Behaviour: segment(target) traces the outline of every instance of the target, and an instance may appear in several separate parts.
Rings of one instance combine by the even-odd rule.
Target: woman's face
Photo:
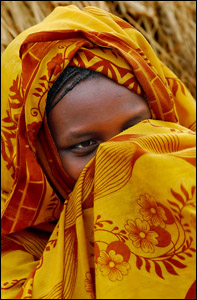
[[[66,171],[73,179],[77,180],[83,168],[86,164],[95,154],[99,144],[108,140],[122,131],[132,126],[145,119],[151,118],[151,114],[148,106],[144,98],[130,91],[130,90],[103,76],[104,77],[93,78],[82,81],[66,94],[62,99],[50,112],[48,116],[48,122],[50,130],[60,156],[63,166]]]

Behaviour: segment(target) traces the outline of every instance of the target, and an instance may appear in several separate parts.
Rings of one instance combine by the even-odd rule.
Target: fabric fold
[[[195,157],[195,101],[185,86],[156,56],[145,38],[132,26],[116,16],[95,7],[87,7],[82,10],[73,5],[65,7],[57,7],[44,21],[20,34],[8,47],[2,55],[2,243],[2,299],[123,299],[155,299],[172,298],[187,299],[188,295],[194,297],[193,286],[195,279]],[[153,118],[141,122],[100,145],[94,158],[86,165],[77,181],[72,180],[63,168],[61,161],[47,124],[45,108],[48,91],[61,73],[69,65],[83,67],[99,72],[147,99]]]

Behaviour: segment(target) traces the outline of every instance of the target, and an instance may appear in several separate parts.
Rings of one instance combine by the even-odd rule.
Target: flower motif
[[[64,61],[62,57],[62,55],[63,54],[59,53],[54,57],[53,57],[51,61],[48,63],[47,64],[47,68],[49,77],[51,77],[53,75],[57,75],[62,70],[61,65]]]
[[[166,217],[164,209],[156,203],[155,199],[150,195],[146,193],[145,195],[141,195],[137,200],[137,202],[141,207],[140,212],[142,216],[145,221],[150,221],[153,226],[161,226],[163,229],[165,226],[165,222],[163,221],[167,221],[167,217]]]
[[[113,250],[110,250],[108,254],[106,251],[102,251],[100,252],[100,256],[98,259],[99,268],[102,273],[103,276],[108,276],[108,278],[112,281],[121,280],[123,279],[123,275],[127,275],[130,268],[130,267],[129,263],[125,262],[122,255],[118,254]]]
[[[27,131],[29,138],[30,141],[33,142],[37,136],[38,133],[40,129],[42,121],[41,123],[41,121],[37,122],[33,121],[35,122],[30,123],[32,124],[27,124]]]
[[[126,223],[125,228],[129,233],[129,235],[128,235],[133,244],[136,248],[141,248],[144,252],[149,253],[147,252],[152,253],[155,251],[153,246],[158,244],[158,239],[157,241],[158,234],[154,231],[150,231],[150,226],[148,223],[148,222],[140,220],[141,219],[136,219],[135,221],[129,220],[127,220],[127,225]]]

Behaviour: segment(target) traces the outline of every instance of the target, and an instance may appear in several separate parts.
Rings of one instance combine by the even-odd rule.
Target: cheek
[[[88,162],[91,159],[88,157],[76,157],[72,155],[70,155],[66,153],[60,153],[60,159],[61,159],[64,170],[68,173],[67,174],[75,180],[77,180],[82,170]]]

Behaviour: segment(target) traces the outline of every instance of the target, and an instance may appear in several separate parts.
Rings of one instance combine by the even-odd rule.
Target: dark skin
[[[50,130],[60,156],[63,166],[66,171],[73,179],[77,180],[83,168],[87,163],[95,154],[99,144],[103,143],[124,130],[135,125],[143,120],[151,118],[151,114],[147,103],[143,97],[134,93],[125,87],[120,85],[108,78],[102,77],[87,79],[81,82],[65,95],[62,99],[50,112],[48,118],[48,122]],[[58,95],[54,100],[57,100]]]

